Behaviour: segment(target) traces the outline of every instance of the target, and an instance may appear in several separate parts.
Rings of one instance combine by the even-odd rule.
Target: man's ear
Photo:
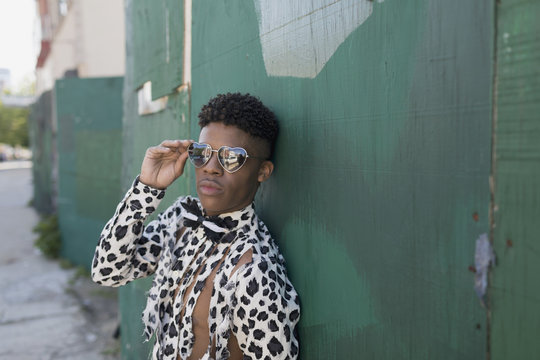
[[[263,162],[262,162],[259,168],[258,177],[258,181],[261,183],[265,181],[269,178],[272,173],[274,168],[274,164],[271,161],[267,160]]]

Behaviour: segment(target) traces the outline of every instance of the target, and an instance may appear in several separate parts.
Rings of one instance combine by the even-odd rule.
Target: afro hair
[[[249,94],[233,93],[219,94],[210,100],[207,104],[202,107],[198,116],[199,120],[199,126],[202,128],[213,122],[219,122],[228,125],[233,125],[244,131],[252,136],[267,140],[270,146],[270,156],[272,156],[279,129],[278,123],[274,113],[270,110],[256,97]]]

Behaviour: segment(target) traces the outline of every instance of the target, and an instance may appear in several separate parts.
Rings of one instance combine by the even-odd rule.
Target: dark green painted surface
[[[55,94],[58,131],[58,206],[59,223],[63,240],[62,247],[62,255],[73,263],[89,269],[98,238],[106,220],[111,217],[121,196],[122,124],[122,95],[123,77],[107,78],[79,79],[74,78],[58,80],[55,86]]]
[[[486,357],[486,315],[473,292],[473,276],[467,269],[474,261],[475,238],[488,231],[490,154],[493,17],[492,3],[485,0],[474,2],[463,1],[374,2],[372,15],[342,42],[320,73],[314,79],[268,76],[263,59],[255,3],[236,0],[224,2],[201,0],[193,3],[192,112],[188,93],[171,94],[172,87],[139,69],[160,67],[164,61],[151,50],[143,54],[146,37],[162,39],[160,15],[152,15],[145,26],[136,17],[141,2],[127,0],[127,68],[124,91],[122,190],[126,190],[139,170],[145,149],[167,138],[198,138],[197,114],[202,104],[217,93],[231,91],[251,92],[259,97],[278,114],[282,127],[277,149],[275,177],[261,188],[256,207],[278,240],[288,262],[289,273],[302,299],[301,347],[302,359],[482,359]],[[146,358],[150,347],[142,342],[141,314],[150,279],[135,282],[121,289],[122,337],[123,358]],[[167,109],[154,115],[138,116],[135,89],[149,79],[153,84],[153,97],[170,94]],[[169,205],[176,196],[193,191],[191,171],[170,188],[160,210]],[[335,24],[325,19],[319,25],[330,32]],[[172,72],[171,79],[182,66],[179,57]],[[152,33],[140,35],[141,28]]]
[[[302,359],[483,359],[486,355],[486,314],[474,295],[472,274],[466,269],[474,260],[475,238],[488,231],[491,114],[491,86],[492,2],[485,1],[431,1],[374,3],[373,15],[347,37],[315,79],[267,76],[263,61],[256,12],[252,2],[201,0],[193,3],[192,136],[199,134],[194,118],[200,106],[216,93],[230,91],[252,92],[278,113],[281,123],[274,178],[263,187],[256,206],[278,240],[288,262],[289,273],[301,297],[303,312],[300,329]],[[478,223],[471,215],[479,213]]]
[[[540,312],[538,306],[540,291],[538,284],[540,244],[538,236],[540,232],[540,140],[540,70],[539,66],[540,44],[540,3],[536,1],[521,1],[512,0],[498,2],[497,8],[496,95],[496,120],[494,174],[495,189],[494,194],[494,245],[497,256],[497,266],[493,269],[491,292],[491,315],[492,319],[490,349],[492,360],[515,359],[540,359],[540,344],[537,337],[540,332]]]
[[[31,146],[32,154],[33,192],[33,205],[37,211],[44,214],[48,214],[54,212],[54,207],[55,187],[53,179],[53,171],[56,156],[53,126],[52,103],[52,94],[50,90],[42,94],[31,107],[31,111],[29,119],[29,135]]]
[[[133,89],[138,88],[147,81],[152,81],[152,97],[155,99],[172,93],[182,83],[183,29],[183,1],[175,0],[131,0],[128,8],[130,12],[128,16],[131,23],[132,35],[135,40],[129,47],[128,56],[132,56],[134,69],[132,83]]]
[[[140,171],[140,167],[147,148],[158,144],[165,139],[187,138],[189,134],[189,95],[185,92],[178,93],[173,89],[181,84],[181,64],[180,57],[171,58],[168,68],[161,57],[143,53],[148,44],[146,39],[156,34],[139,35],[139,11],[143,2],[135,0],[127,0],[126,5],[126,48],[127,52],[124,91],[124,109],[122,141],[123,147],[122,189],[126,191]],[[143,343],[143,329],[141,314],[146,303],[146,295],[151,283],[151,279],[141,279],[120,288],[119,295],[122,336],[122,359],[147,359],[151,349],[151,343]],[[155,114],[140,116],[137,113],[138,102],[136,88],[145,81],[152,81],[152,98],[169,95],[166,109]],[[191,168],[171,186],[170,186],[156,214],[172,204],[179,195],[191,193],[188,179],[191,175]],[[162,86],[161,78],[156,78],[138,73],[141,66],[148,68],[162,69],[161,76],[169,77],[174,82],[167,82],[167,86]],[[156,8],[146,14],[149,28],[141,27],[153,32],[160,32],[161,28],[156,28],[161,20]],[[171,23],[177,24],[174,37],[181,47],[183,37],[180,24],[183,19],[181,13]],[[166,1],[172,7],[178,7],[181,2]],[[140,57],[129,56],[141,52]],[[160,95],[156,97],[156,89],[163,89],[157,91]],[[145,2],[150,9],[150,2]]]

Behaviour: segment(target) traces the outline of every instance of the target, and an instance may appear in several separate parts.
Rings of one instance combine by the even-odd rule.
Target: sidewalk
[[[31,161],[23,160],[18,160],[16,161],[10,161],[0,162],[0,170],[4,170],[23,169],[30,168],[32,167],[32,163]]]
[[[106,359],[119,359],[119,342],[113,338],[118,322],[116,290],[97,286],[87,277],[82,276],[74,269],[62,269],[57,262],[46,259],[32,246],[36,235],[31,231],[39,219],[34,210],[27,205],[32,195],[31,169],[24,166],[9,169],[0,169],[0,263],[0,359],[72,359],[83,360]]]

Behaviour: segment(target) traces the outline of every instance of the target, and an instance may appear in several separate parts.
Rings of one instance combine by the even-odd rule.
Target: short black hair
[[[279,130],[278,122],[273,112],[266,107],[258,98],[249,94],[233,93],[220,94],[210,99],[208,103],[202,107],[198,116],[199,120],[199,126],[202,128],[213,122],[219,122],[228,125],[233,125],[253,136],[267,140],[270,146],[270,158],[273,154],[276,140]]]

